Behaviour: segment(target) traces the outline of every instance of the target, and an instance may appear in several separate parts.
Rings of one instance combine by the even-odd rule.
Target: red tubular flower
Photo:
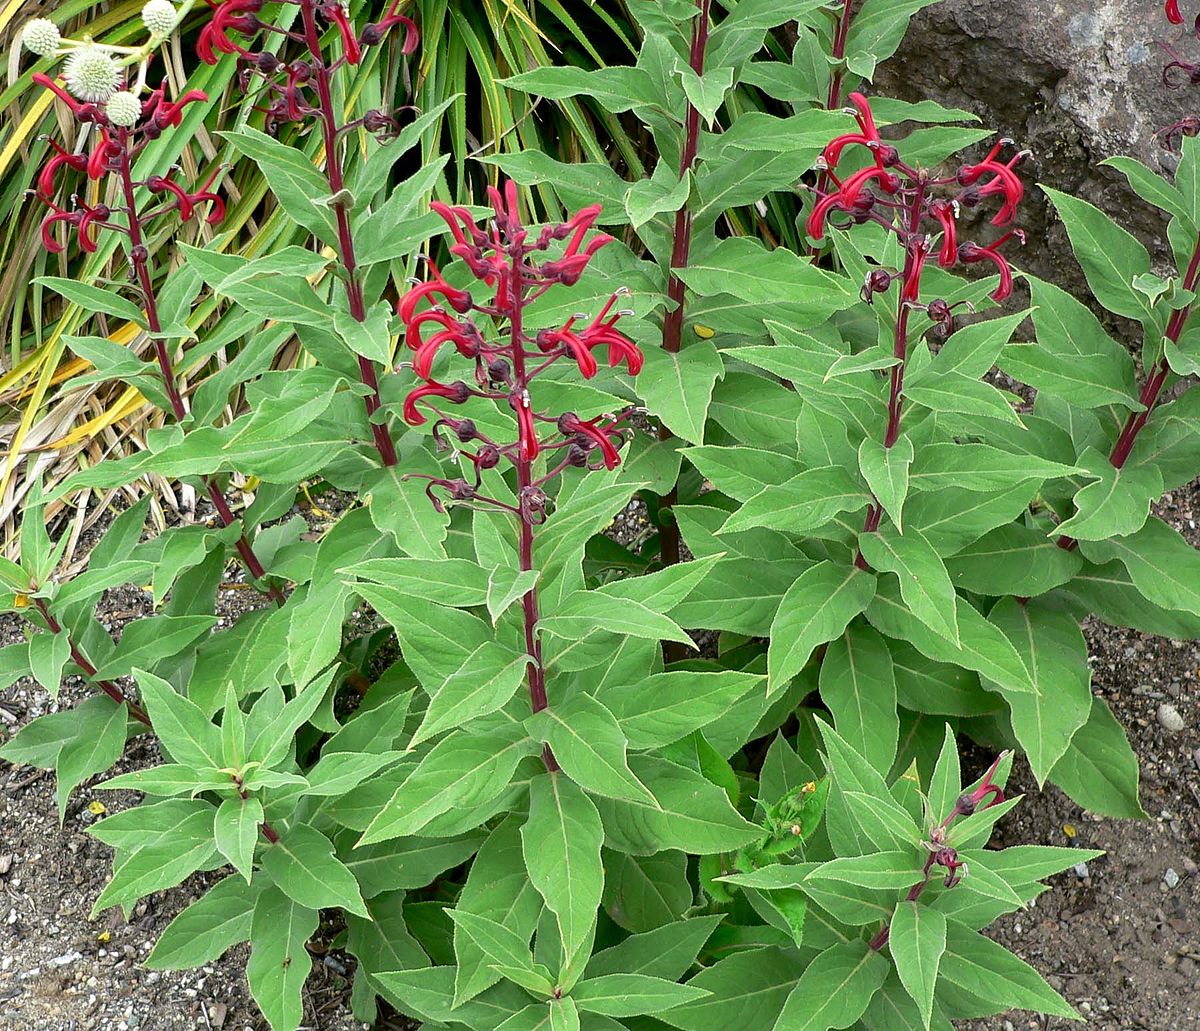
[[[73,97],[50,77],[39,72],[32,75],[32,81],[50,90],[60,99],[65,102],[74,113],[78,114],[83,106]]]
[[[454,403],[464,403],[470,393],[467,383],[460,381],[450,384],[441,384],[434,381],[429,381],[410,392],[405,399],[402,408],[402,415],[406,423],[412,426],[418,426],[427,422],[426,418],[415,406],[423,397],[433,396],[442,397]]]
[[[943,239],[939,254],[939,265],[947,268],[953,266],[957,260],[958,252],[956,230],[955,205],[948,201],[940,200],[931,204],[929,208],[930,214],[941,224],[943,231]]]
[[[37,195],[48,204],[56,192],[54,179],[59,168],[66,166],[78,172],[86,172],[89,160],[82,154],[70,154],[55,141],[50,140],[51,146],[56,152],[42,169],[38,178]]]
[[[98,205],[94,208],[82,207],[79,214],[77,232],[81,249],[86,253],[94,253],[97,249],[97,244],[89,231],[93,223],[101,223],[108,218],[110,211],[105,205]]]
[[[188,91],[177,100],[172,102],[164,102],[160,97],[154,104],[154,122],[159,128],[172,127],[178,127],[181,123],[183,109],[189,104],[195,102],[204,102],[208,101],[208,95],[203,91],[195,89]],[[151,113],[143,104],[143,118]]]
[[[408,347],[415,349],[412,336],[413,328],[412,323],[416,307],[422,298],[440,294],[450,306],[460,313],[468,312],[471,307],[471,294],[467,291],[458,289],[447,283],[434,263],[429,261],[432,278],[415,286],[402,297],[396,307],[400,318],[409,326]],[[443,215],[452,226],[448,215]]]
[[[898,153],[895,147],[882,140],[878,132],[867,98],[861,93],[855,92],[850,94],[849,99],[857,110],[855,117],[861,132],[844,134],[835,138],[825,147],[822,156],[827,167],[833,169],[839,163],[842,151],[849,145],[861,145],[871,150],[877,166],[881,168],[894,163],[898,158]]]
[[[361,59],[361,51],[357,37],[350,25],[345,12],[339,0],[333,0],[321,7],[322,13],[335,24],[341,37],[346,58],[349,63],[353,65],[359,64]]]
[[[590,350],[600,346],[608,346],[608,364],[615,369],[623,360],[630,375],[638,375],[643,365],[644,357],[640,349],[630,340],[614,328],[615,324],[624,313],[619,311],[606,319],[610,311],[622,292],[618,292],[613,294],[600,312],[584,330],[580,335],[581,342]]]
[[[561,347],[575,359],[584,378],[591,379],[598,373],[598,365],[590,352],[588,344],[572,328],[578,316],[572,316],[559,330],[543,330],[537,335],[536,342],[541,351],[549,351]]]
[[[453,342],[460,355],[474,359],[480,352],[480,341],[469,331],[474,328],[451,319],[446,329],[433,335],[428,341],[420,344],[413,362],[414,371],[423,378],[429,379],[432,363],[440,346],[447,342]]]
[[[89,178],[95,180],[102,179],[109,169],[107,164],[122,153],[122,147],[112,139],[107,128],[101,127],[99,139],[95,145],[87,163],[86,170]]]
[[[1178,5],[1178,0],[1166,0],[1165,9],[1166,17],[1171,24],[1178,25],[1183,24],[1183,18]]]
[[[1024,232],[1020,230],[1011,230],[989,246],[984,246],[971,242],[964,243],[959,248],[959,259],[968,265],[984,261],[991,262],[996,268],[1000,276],[1000,282],[996,290],[990,295],[992,299],[998,302],[1006,299],[1011,295],[1013,282],[1011,267],[998,250],[1010,237],[1016,236],[1023,245],[1025,238]]]
[[[956,806],[959,815],[970,815],[979,809],[981,803],[986,799],[988,803],[982,807],[987,808],[1004,801],[1004,790],[992,780],[1007,753],[1001,753],[994,761],[975,790],[960,797]]]
[[[58,254],[64,250],[64,246],[57,241],[52,232],[54,225],[59,222],[75,223],[79,220],[77,213],[73,213],[54,207],[53,212],[44,219],[41,226],[41,236],[42,244],[49,253]]]
[[[907,265],[901,296],[902,301],[917,303],[919,299],[921,279],[925,263],[928,257],[930,245],[928,236],[913,240],[908,244],[912,261]]]
[[[577,434],[586,438],[601,452],[606,469],[615,469],[620,463],[620,455],[605,432],[596,425],[602,417],[591,420],[582,420],[574,413],[569,412],[563,414],[558,421],[559,431],[568,436]]]
[[[596,234],[582,252],[566,254],[560,259],[543,263],[542,271],[543,277],[568,286],[577,283],[587,265],[598,250],[614,240],[609,234]]]
[[[263,0],[223,0],[215,5],[208,0],[214,11],[212,20],[202,29],[197,42],[197,53],[203,63],[214,65],[220,60],[215,56],[214,51],[226,54],[239,54],[245,57],[251,56],[250,51],[230,40],[228,33],[232,31],[244,36],[253,35],[261,26],[256,14],[261,8]]]
[[[582,209],[563,226],[564,231],[573,231],[573,234],[564,252],[563,258],[574,256],[578,251],[587,232],[592,226],[602,209],[601,204],[595,204]]]
[[[531,405],[531,400],[527,390],[523,390],[519,395],[514,394],[509,397],[509,402],[517,417],[520,455],[523,460],[534,461],[540,452]]]
[[[182,220],[187,221],[191,219],[193,208],[193,198],[180,186],[168,178],[160,176],[151,176],[145,183],[147,189],[154,193],[167,192],[173,194]]]

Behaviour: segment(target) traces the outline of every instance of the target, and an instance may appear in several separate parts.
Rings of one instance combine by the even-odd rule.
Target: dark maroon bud
[[[456,434],[460,442],[469,442],[475,439],[477,435],[477,431],[475,423],[469,419],[464,419],[459,422],[456,430]]]
[[[290,72],[292,77],[295,82],[300,83],[306,82],[311,78],[312,72],[312,67],[308,62],[301,60],[293,62],[290,66]]]
[[[566,437],[578,430],[579,420],[575,412],[564,412],[558,417],[557,424],[558,431]]]
[[[265,52],[255,55],[254,60],[256,67],[265,74],[270,74],[276,71],[282,63],[276,55],[268,52]]]
[[[499,359],[488,363],[488,374],[490,381],[497,383],[506,383],[509,381],[511,374],[510,366],[507,360]]]
[[[493,445],[485,445],[480,448],[476,457],[476,466],[480,469],[488,469],[495,468],[499,463],[501,455],[499,449]]]
[[[885,269],[877,268],[868,272],[861,290],[860,295],[865,302],[873,304],[873,297],[876,293],[887,292],[894,276]]]
[[[469,483],[464,479],[455,479],[457,480],[448,481],[447,485],[450,495],[453,500],[469,500],[474,498],[477,493],[476,487]]]
[[[581,444],[572,442],[567,449],[567,460],[570,465],[576,467],[585,467],[588,463],[588,459],[589,449]]]
[[[147,247],[140,244],[131,249],[130,256],[131,261],[138,264],[142,264],[148,261],[149,255]]]
[[[460,380],[448,385],[453,393],[446,396],[454,403],[461,404],[466,402],[470,396],[470,388],[466,382]]]
[[[359,37],[360,44],[364,46],[374,46],[381,42],[384,36],[383,30],[375,23],[368,23],[362,30]]]
[[[956,809],[959,814],[965,816],[972,815],[975,811],[976,807],[976,803],[969,793],[963,793],[957,800],[956,805]]]

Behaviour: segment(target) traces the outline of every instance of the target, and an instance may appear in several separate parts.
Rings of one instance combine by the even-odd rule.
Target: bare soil
[[[1014,772],[1013,788],[1028,792],[1025,802],[999,827],[993,844],[1044,843],[1103,849],[1107,854],[1081,871],[1066,871],[1028,911],[1003,919],[989,933],[1039,968],[1099,1031],[1172,1031],[1200,1026],[1200,646],[1091,624],[1087,628],[1095,691],[1107,699],[1129,734],[1142,766],[1142,799],[1150,820],[1108,820],[1084,812],[1052,786],[1039,793],[1023,764]],[[0,763],[0,1028],[36,1031],[177,1031],[200,1028],[234,1031],[266,1031],[244,981],[245,945],[198,971],[153,972],[140,965],[163,927],[218,875],[199,876],[139,903],[128,919],[117,909],[89,921],[89,913],[108,877],[112,851],[86,834],[98,802],[111,812],[136,803],[137,795],[96,791],[86,783],[72,798],[60,829],[52,775]],[[314,967],[306,989],[306,1029],[329,1031],[363,1028],[349,1012],[351,959],[330,946],[331,931],[312,943]],[[74,677],[63,685],[57,704],[37,685],[25,680],[0,693],[0,740],[42,713],[77,704],[89,689]],[[1159,512],[1199,545],[1200,488],[1165,498]],[[134,588],[109,592],[100,616],[114,632],[150,607],[148,596]],[[1023,1014],[963,1024],[972,1031],[1067,1027],[1068,1022]],[[221,592],[220,615],[227,621],[262,601],[236,581]],[[137,738],[117,769],[123,771],[160,762],[154,742]],[[0,645],[25,636],[19,619],[0,616]],[[1162,704],[1174,706],[1184,729],[1170,732],[1158,718]],[[396,1031],[413,1026],[393,1015],[375,1026]]]

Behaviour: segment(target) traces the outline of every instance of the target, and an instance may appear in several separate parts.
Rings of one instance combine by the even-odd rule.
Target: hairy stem
[[[301,3],[305,39],[315,62],[314,78],[319,104],[319,115],[325,151],[325,174],[332,196],[336,198],[345,188],[338,141],[337,115],[331,93],[329,68],[323,59],[319,34],[312,0]],[[367,315],[346,202],[337,199],[332,205],[336,218],[339,258],[343,271],[349,312],[356,321],[365,322]],[[358,360],[361,379],[369,391],[364,400],[376,448],[383,464],[390,467],[398,464],[395,448],[386,424],[374,420],[382,404],[376,368],[371,360],[359,355]]]
[[[96,685],[117,704],[125,704],[131,716],[146,726],[151,727],[150,719],[144,709],[136,703],[129,700],[119,686],[109,680],[95,679]],[[74,662],[87,676],[95,678],[96,668],[67,634],[71,657]],[[67,633],[50,611],[44,600],[35,598],[33,600],[52,634]]]
[[[136,203],[128,130],[122,128],[117,136],[121,154],[118,173],[127,211],[131,261],[136,274],[157,359],[174,417],[178,423],[186,418],[187,413],[165,342],[161,336],[161,326],[149,263],[148,249],[144,246],[141,222]],[[262,580],[267,574],[244,531],[236,542],[236,548],[247,570],[255,580]],[[225,527],[234,524],[235,518],[222,491],[212,477],[206,475],[204,482],[208,495]],[[283,606],[285,599],[279,587],[272,584],[264,592],[278,605]]]

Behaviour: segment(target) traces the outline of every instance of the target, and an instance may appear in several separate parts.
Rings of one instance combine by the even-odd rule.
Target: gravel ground
[[[1146,821],[1105,820],[1083,812],[1053,787],[1038,793],[1026,768],[1018,767],[1013,784],[1028,793],[1025,803],[999,827],[994,844],[1044,843],[1103,849],[1108,853],[1084,870],[1064,872],[1030,910],[999,921],[990,933],[1039,968],[1098,1029],[1164,1031],[1200,1025],[1200,646],[1095,625],[1087,627],[1095,690],[1107,699],[1128,731],[1141,762]],[[36,1031],[180,1031],[195,1028],[263,1031],[244,980],[245,946],[197,972],[152,972],[139,965],[165,924],[209,883],[201,876],[141,902],[127,920],[118,909],[90,921],[88,915],[108,876],[111,851],[85,833],[97,802],[113,812],[136,802],[136,795],[95,791],[86,784],[75,794],[59,829],[52,776],[0,763],[0,1027]],[[306,1027],[318,1031],[344,1031],[364,1027],[349,1015],[348,957],[328,947],[336,928],[325,928],[311,947],[315,967],[306,990]],[[0,730],[11,734],[27,721],[56,707],[39,687],[24,680],[0,694]],[[1199,545],[1200,489],[1166,498],[1160,512]],[[147,609],[148,598],[135,589],[110,592],[103,611],[114,630]],[[1016,1015],[963,1024],[972,1031],[1068,1026],[1066,1022]],[[221,615],[228,620],[259,599],[238,584],[222,590]],[[160,761],[152,741],[134,741],[117,770],[133,769]],[[63,685],[58,708],[77,703],[89,689],[74,678]],[[0,616],[0,645],[22,638],[19,620]],[[394,1016],[376,1026],[387,1030],[412,1027]],[[638,513],[629,512],[624,522],[638,524]]]

